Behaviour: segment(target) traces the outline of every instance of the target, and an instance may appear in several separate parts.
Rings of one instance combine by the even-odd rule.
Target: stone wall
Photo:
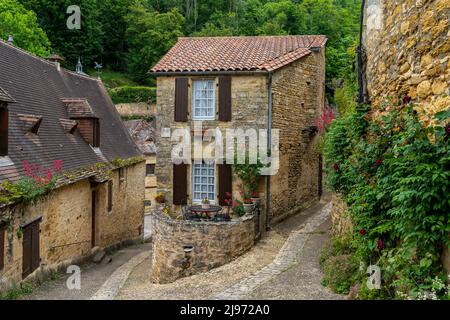
[[[367,4],[365,44],[367,63],[366,77],[368,96],[375,107],[379,106],[388,98],[397,99],[406,95],[412,98],[417,105],[416,109],[425,125],[432,124],[435,113],[446,110],[450,107],[450,15],[450,0],[369,0]],[[450,273],[450,248],[446,248],[448,252],[443,256]]]
[[[22,281],[22,237],[20,231],[22,226],[42,216],[40,227],[40,252],[41,262],[40,267],[25,280],[41,280],[49,275],[51,271],[73,264],[78,264],[90,256],[92,248],[92,186],[88,179],[56,189],[50,195],[34,204],[26,207],[17,206],[14,212],[15,222],[7,229],[5,243],[5,267],[0,272],[0,292],[9,289],[12,284]],[[144,215],[144,176],[145,166],[143,162],[126,168],[125,181],[119,182],[118,169],[112,173],[113,189],[113,211],[107,212],[107,183],[101,184],[97,187],[98,191],[96,207],[96,245],[105,248],[128,241],[142,239]]]
[[[203,121],[203,129],[219,127],[224,134],[227,128],[244,128],[267,129],[267,106],[268,102],[267,77],[262,75],[257,75],[253,76],[236,76],[232,77],[232,122],[222,122],[217,120]],[[188,127],[194,129],[194,122],[190,119],[186,123],[174,122],[175,90],[175,77],[158,77],[157,102],[157,127],[156,132],[160,136],[162,128],[168,128],[175,129]],[[158,191],[164,192],[168,201],[172,203],[172,196],[173,164],[171,158],[172,148],[180,142],[171,140],[171,138],[158,137],[157,142],[157,155],[156,174],[158,186]],[[237,186],[237,181],[235,178],[233,184],[235,198],[239,197]],[[190,185],[191,180],[190,175],[187,180]],[[216,99],[219,97],[216,91]],[[188,174],[192,170],[188,168]],[[190,80],[195,79],[195,77],[191,77]],[[188,114],[192,115],[190,109]],[[190,187],[188,184],[188,191]]]
[[[407,95],[418,103],[418,110],[424,122],[428,123],[435,113],[447,109],[450,105],[449,89],[450,79],[450,30],[449,26],[450,8],[450,0],[368,0],[365,42],[365,46],[367,57],[367,73],[366,71],[368,95],[374,106],[379,106],[388,98],[397,99]]]
[[[122,104],[118,104],[117,103],[116,108],[120,115],[124,117],[137,116],[154,116],[156,113],[156,104],[152,103],[153,104],[143,103],[124,103]]]
[[[157,182],[156,175],[149,175],[151,176],[146,176],[145,181],[145,202],[146,200],[145,212],[149,212],[156,207],[156,204],[155,197],[157,193]],[[156,164],[156,156],[146,156],[146,164]],[[151,205],[146,205],[149,204]]]
[[[302,131],[314,125],[321,113],[325,100],[325,49],[320,52],[312,54],[276,72],[273,77],[273,129],[280,129],[280,170],[278,174],[271,178],[271,215],[275,218],[274,222],[290,213],[294,213],[311,205],[319,196],[319,152],[316,147],[318,135],[303,135]]]
[[[351,218],[348,215],[348,208],[346,204],[339,195],[333,193],[332,198],[332,207],[331,211],[332,227],[332,234],[341,237],[352,236],[353,232],[353,226]]]
[[[170,283],[180,278],[204,272],[225,264],[245,253],[253,246],[255,239],[255,216],[242,217],[229,222],[207,222],[179,221],[168,218],[159,213],[155,213],[153,228],[152,282],[161,284]]]

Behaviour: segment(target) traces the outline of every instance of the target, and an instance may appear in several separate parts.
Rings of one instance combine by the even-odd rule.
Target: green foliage
[[[0,300],[15,300],[20,298],[21,297],[32,294],[35,287],[31,284],[23,284],[21,285],[15,285],[12,289],[7,292],[3,294],[0,293]]]
[[[182,29],[184,19],[177,9],[173,9],[165,13],[160,13],[156,11],[152,11],[148,9],[140,3],[136,3],[130,9],[130,13],[126,16],[126,20],[128,27],[126,32],[127,42],[129,47],[128,60],[128,71],[136,81],[143,82],[148,78],[148,71],[159,59],[163,55],[173,46],[179,37],[183,36]]]
[[[115,34],[116,33],[105,34],[103,28],[101,19],[102,7],[106,5],[108,1],[86,0],[20,0],[23,5],[28,9],[34,11],[37,15],[39,24],[44,28],[53,45],[53,49],[65,58],[65,64],[68,68],[73,69],[80,56],[85,66],[92,66],[94,61],[101,62],[104,50],[104,46],[103,42],[105,38]],[[81,9],[81,29],[77,29],[71,30],[67,28],[67,20],[69,16],[66,12],[67,8],[72,5],[78,5]]]
[[[244,164],[238,164],[238,161],[236,160],[233,166],[234,172],[237,177],[242,181],[244,189],[244,193],[250,196],[253,192],[257,191],[259,182],[261,175],[261,171],[265,166],[258,159],[256,164],[250,164],[248,158]]]
[[[115,104],[124,103],[132,103],[156,101],[156,88],[145,87],[139,86],[135,87],[127,86],[123,86],[125,87],[120,87],[109,90],[109,95],[110,93],[111,98]]]
[[[390,108],[381,118],[374,118],[369,113],[369,107],[362,106],[345,116],[334,121],[326,134],[324,150],[330,187],[336,192],[340,193],[349,206],[349,212],[354,222],[356,230],[363,230],[368,233],[363,236],[358,233],[355,238],[356,255],[367,263],[376,261],[382,269],[385,285],[391,297],[396,296],[397,292],[408,294],[425,290],[431,286],[432,280],[443,269],[440,260],[441,245],[449,245],[448,235],[450,231],[450,202],[448,198],[450,191],[450,146],[449,139],[442,126],[427,128],[422,126],[411,106]]]
[[[26,9],[16,0],[0,0],[0,39],[7,40],[9,35],[14,35],[14,44],[21,48],[41,57],[45,57],[49,55],[51,46],[50,42],[46,34],[38,24],[36,14],[32,11]]]
[[[9,181],[3,182],[0,186],[0,204],[18,203],[18,202],[26,204],[33,203],[42,197],[46,195],[55,187],[56,181],[56,176],[50,181],[37,182],[36,180],[26,177],[19,180],[16,184]]]
[[[106,88],[113,89],[118,87],[131,86],[138,86],[138,83],[129,78],[129,76],[123,73],[111,70],[112,69],[105,69],[100,72],[100,77]],[[85,68],[85,72],[92,76],[97,76],[96,70],[91,68]]]
[[[354,282],[353,278],[357,270],[357,263],[353,260],[351,255],[336,255],[338,256],[333,256],[326,260],[323,265],[324,279],[324,284],[326,284],[335,292],[341,294],[349,294],[350,289]]]

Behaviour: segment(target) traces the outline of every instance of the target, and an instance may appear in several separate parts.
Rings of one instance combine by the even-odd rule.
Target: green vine
[[[438,126],[425,128],[418,119],[417,113],[410,104],[402,107],[391,108],[380,117],[372,116],[369,106],[360,106],[353,112],[334,121],[327,132],[324,147],[329,184],[333,191],[340,194],[349,207],[349,212],[355,227],[355,233],[351,245],[356,256],[367,265],[376,263],[380,266],[383,277],[383,288],[378,293],[390,298],[423,297],[424,292],[433,292],[436,298],[450,298],[446,289],[436,290],[436,283],[445,283],[446,278],[440,258],[443,246],[449,246],[450,220],[450,203],[447,198],[450,193],[450,166],[449,111],[437,114]],[[360,297],[369,296],[362,289]]]

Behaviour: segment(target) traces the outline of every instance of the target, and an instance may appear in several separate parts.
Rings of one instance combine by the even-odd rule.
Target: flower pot
[[[206,210],[210,209],[210,204],[202,204],[202,209]]]
[[[255,206],[254,204],[245,204],[243,205],[244,209],[244,210],[246,214],[250,214],[254,212],[253,211]]]

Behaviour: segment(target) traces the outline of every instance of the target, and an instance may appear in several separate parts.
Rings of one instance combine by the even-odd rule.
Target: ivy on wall
[[[444,246],[449,246],[450,219],[450,142],[449,111],[437,113],[437,126],[426,128],[420,122],[412,104],[407,99],[403,105],[393,106],[388,102],[377,114],[371,113],[369,106],[358,106],[356,110],[334,121],[328,129],[325,137],[324,152],[328,174],[328,182],[333,191],[340,194],[349,207],[349,213],[355,226],[355,233],[349,245],[353,250],[353,254],[366,265],[377,263],[382,271],[383,287],[375,295],[394,298],[423,297],[424,292],[431,292],[435,298],[449,298],[445,286],[437,286],[436,283],[445,284],[446,278],[440,258]]]

